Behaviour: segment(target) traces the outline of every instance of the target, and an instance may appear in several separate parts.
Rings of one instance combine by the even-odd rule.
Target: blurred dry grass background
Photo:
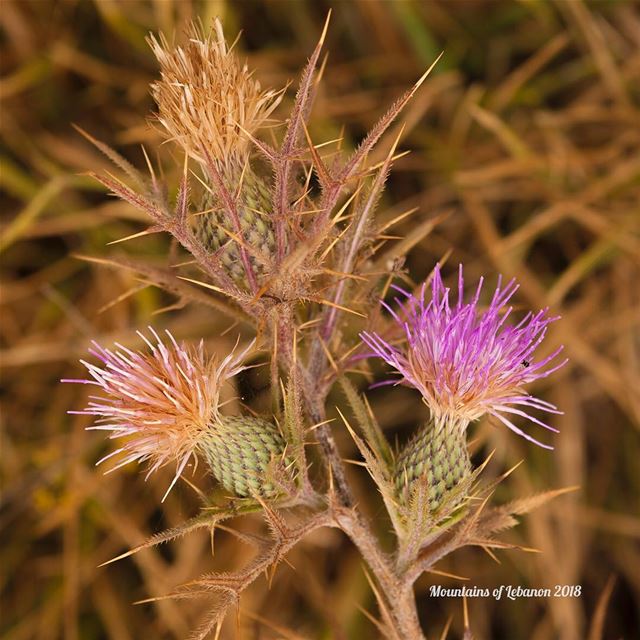
[[[150,323],[170,327],[181,339],[205,337],[211,350],[228,348],[239,329],[220,335],[230,323],[206,305],[172,309],[174,298],[126,273],[78,259],[77,254],[103,257],[125,253],[159,264],[167,261],[168,241],[158,235],[111,248],[107,243],[142,229],[142,215],[110,197],[81,173],[107,164],[70,126],[74,122],[142,166],[141,143],[154,150],[159,140],[145,119],[153,107],[147,87],[157,71],[144,37],[151,29],[174,33],[191,17],[222,16],[230,36],[243,29],[241,45],[265,85],[280,86],[296,76],[313,47],[329,5],[335,9],[326,48],[330,54],[311,124],[314,140],[335,138],[344,124],[345,144],[353,146],[394,97],[411,84],[444,48],[443,60],[406,112],[402,148],[413,152],[397,162],[383,205],[386,216],[416,206],[421,212],[402,225],[402,235],[443,216],[433,232],[411,251],[406,265],[417,281],[450,251],[449,266],[463,261],[471,278],[500,272],[521,282],[520,302],[535,309],[548,305],[564,317],[554,325],[550,343],[564,343],[571,361],[541,393],[565,410],[552,455],[486,423],[475,429],[477,453],[496,450],[489,472],[497,473],[524,458],[525,462],[495,496],[500,500],[548,488],[577,485],[581,488],[528,517],[510,537],[542,553],[503,552],[500,565],[478,549],[459,552],[440,567],[478,586],[582,584],[581,599],[468,601],[475,638],[590,640],[640,637],[640,325],[640,10],[636,2],[516,1],[198,2],[194,0],[36,0],[1,3],[2,259],[1,353],[3,370],[1,555],[2,607],[0,634],[7,639],[185,638],[207,601],[131,605],[133,601],[161,594],[209,569],[239,566],[250,551],[226,532],[217,532],[214,559],[207,534],[197,534],[104,568],[96,566],[198,511],[198,497],[185,483],[160,507],[166,477],[145,483],[135,468],[104,476],[93,464],[108,449],[100,437],[84,430],[87,420],[64,412],[83,403],[83,389],[57,384],[58,378],[73,375],[90,339],[130,341],[134,330]],[[223,638],[374,638],[375,629],[358,608],[375,609],[358,555],[339,533],[328,530],[297,547],[272,581],[261,580],[244,596],[237,620],[229,620]],[[451,637],[461,637],[462,601],[430,599],[429,584],[460,585],[459,580],[431,574],[419,581],[418,598],[428,637],[437,637],[452,615]],[[410,390],[372,391],[373,406],[392,438],[407,436],[422,409]],[[355,469],[354,479],[372,518],[380,509],[365,474]],[[246,393],[259,401],[267,379],[255,371],[243,381]],[[338,434],[344,457],[356,456],[347,435]],[[232,523],[249,532],[262,526],[258,518]],[[206,491],[212,483],[199,472],[193,482]],[[171,150],[160,149],[166,167]]]

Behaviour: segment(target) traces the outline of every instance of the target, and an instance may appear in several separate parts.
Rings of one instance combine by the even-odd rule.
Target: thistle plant
[[[202,638],[221,625],[228,609],[249,585],[280,562],[289,550],[320,526],[339,528],[352,540],[370,571],[379,608],[378,631],[388,638],[423,638],[413,593],[413,583],[443,557],[463,546],[510,547],[493,534],[516,524],[512,514],[523,513],[559,493],[553,492],[494,508],[487,501],[499,479],[483,478],[484,463],[473,469],[467,447],[467,426],[486,414],[531,441],[550,449],[517,426],[520,418],[555,431],[531,412],[559,413],[553,405],[526,393],[524,386],[554,372],[564,362],[554,363],[560,349],[535,359],[552,318],[543,310],[510,325],[516,283],[499,284],[485,309],[481,282],[467,303],[460,266],[457,299],[452,301],[436,264],[428,300],[426,283],[416,296],[396,286],[398,307],[384,303],[391,320],[374,311],[396,276],[411,281],[401,270],[402,254],[412,243],[386,249],[387,230],[405,214],[384,223],[375,213],[400,140],[394,141],[381,162],[366,164],[372,150],[427,77],[431,68],[389,108],[352,154],[343,153],[341,141],[316,146],[307,128],[317,81],[316,69],[329,21],[302,74],[295,100],[286,117],[279,115],[283,90],[264,89],[226,40],[218,20],[211,30],[191,25],[185,43],[172,45],[163,35],[148,39],[160,66],[161,78],[150,87],[158,109],[155,119],[164,136],[182,155],[178,186],[160,181],[152,165],[147,179],[111,149],[89,137],[124,173],[95,175],[113,193],[145,212],[152,222],[144,233],[168,232],[185,252],[184,260],[168,260],[165,269],[117,256],[106,261],[110,266],[135,271],[175,295],[181,303],[201,303],[240,322],[254,338],[246,348],[207,356],[202,341],[196,349],[152,331],[141,352],[117,344],[114,350],[95,344],[90,354],[98,363],[83,361],[90,378],[71,381],[100,387],[80,413],[97,418],[93,429],[108,431],[121,445],[104,459],[118,457],[115,469],[134,461],[148,464],[147,475],[168,464],[176,469],[167,493],[188,470],[202,460],[230,497],[226,503],[207,503],[202,513],[182,526],[157,535],[124,556],[242,513],[260,512],[269,524],[269,537],[251,540],[261,551],[250,564],[233,574],[206,574],[168,597],[215,596],[210,612],[194,637]],[[384,359],[401,377],[387,382],[408,385],[420,392],[431,416],[397,452],[390,444],[366,401],[347,376],[354,367],[366,372],[373,355]],[[331,430],[341,427],[327,419],[328,394],[338,382],[347,404],[337,407],[384,502],[397,542],[393,554],[383,550],[380,536],[389,523],[368,520],[361,511]],[[256,417],[244,407],[232,414],[221,400],[221,389],[246,367],[254,345],[262,350],[270,367],[273,413]],[[260,129],[272,127],[277,146],[263,141]],[[422,224],[423,234],[411,240],[419,243],[430,229]],[[313,173],[320,192],[310,188]]]
[[[457,300],[450,302],[450,290],[444,286],[438,265],[434,270],[429,301],[425,300],[426,284],[422,285],[419,298],[395,286],[405,300],[403,304],[397,297],[401,315],[383,303],[406,336],[406,346],[400,351],[377,333],[362,332],[362,338],[375,354],[394,367],[401,377],[395,384],[402,383],[418,389],[432,417],[400,452],[395,468],[395,483],[401,498],[406,498],[416,480],[426,476],[429,487],[429,497],[435,508],[460,483],[469,477],[471,469],[466,443],[466,433],[468,425],[488,413],[517,434],[542,447],[552,449],[519,428],[507,416],[517,415],[554,432],[558,430],[527,412],[532,409],[550,413],[560,413],[554,405],[524,393],[523,385],[547,376],[564,365],[566,360],[553,364],[563,347],[536,362],[535,351],[543,340],[549,324],[557,319],[547,315],[548,309],[528,314],[516,325],[507,324],[513,308],[507,306],[518,287],[513,279],[503,287],[500,279],[487,308],[482,311],[479,306],[483,283],[481,279],[471,300],[465,303],[463,269],[459,266]]]
[[[242,363],[252,344],[239,354],[230,353],[219,363],[205,356],[202,341],[196,351],[177,342],[168,331],[166,345],[151,327],[155,345],[139,332],[139,337],[147,344],[148,352],[135,352],[118,344],[114,352],[95,343],[90,353],[103,363],[101,367],[82,360],[91,378],[65,381],[99,386],[105,397],[93,396],[86,409],[72,413],[97,416],[96,424],[89,429],[111,431],[111,438],[126,439],[121,447],[103,458],[100,463],[116,455],[120,458],[113,470],[132,462],[147,462],[149,466],[147,476],[165,465],[175,463],[176,472],[163,500],[187,466],[199,454],[205,459],[217,480],[228,490],[240,496],[273,496],[276,492],[276,475],[278,471],[285,477],[283,466],[285,442],[276,425],[263,419],[246,416],[226,416],[221,413],[220,393],[223,385],[245,368]]]
[[[268,182],[255,172],[250,161],[250,137],[267,122],[283,93],[261,89],[260,84],[227,46],[220,22],[216,20],[214,29],[208,33],[200,26],[192,25],[188,34],[189,40],[184,46],[172,47],[162,35],[159,40],[152,36],[149,41],[161,69],[161,80],[152,85],[152,94],[158,105],[157,119],[166,137],[180,146],[186,155],[197,161],[201,168],[203,193],[200,199],[200,214],[193,217],[192,225],[196,236],[211,253],[217,253],[222,268],[237,285],[247,289],[255,286],[269,265],[270,257],[275,251],[274,229],[270,214],[270,195]]]

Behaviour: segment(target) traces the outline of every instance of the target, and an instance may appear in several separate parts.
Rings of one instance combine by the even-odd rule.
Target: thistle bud
[[[236,204],[241,235],[253,273],[259,279],[264,275],[271,256],[275,255],[276,245],[272,221],[269,215],[271,208],[271,194],[267,184],[248,167],[241,178],[234,171],[230,177],[224,179],[229,193],[236,193],[240,184],[240,191]],[[192,227],[194,234],[211,253],[220,252],[219,257],[228,274],[239,287],[249,289],[245,269],[241,259],[238,242],[232,236],[237,236],[228,216],[216,197],[207,190],[202,202],[201,213],[193,218]]]
[[[228,490],[239,496],[257,496],[271,498],[282,491],[277,482],[279,474],[285,482],[288,478],[283,474],[284,462],[285,442],[280,432],[274,424],[263,419],[254,417],[233,416],[220,419],[216,425],[206,433],[199,443],[199,450],[207,461],[215,478]]]
[[[177,343],[169,332],[167,344],[150,328],[156,343],[139,334],[151,351],[133,351],[119,344],[115,350],[103,348],[95,342],[91,354],[102,362],[99,366],[82,360],[92,379],[68,380],[62,381],[94,385],[100,388],[102,396],[92,396],[86,408],[72,413],[96,416],[96,424],[89,429],[109,431],[112,439],[122,439],[119,448],[98,462],[119,456],[118,468],[130,462],[147,462],[149,466],[147,476],[167,464],[175,464],[176,470],[166,496],[192,459],[195,465],[196,454],[201,454],[209,464],[214,476],[229,490],[240,496],[274,497],[291,478],[286,475],[282,463],[285,450],[285,441],[274,424],[258,418],[222,415],[219,410],[221,389],[224,383],[245,368],[242,363],[251,345],[239,354],[231,353],[220,362],[205,356],[202,343],[197,350]]]
[[[157,118],[165,135],[180,145],[186,153],[200,164],[206,189],[199,213],[193,217],[192,229],[195,235],[211,253],[217,253],[228,274],[241,288],[249,289],[249,281],[258,282],[275,251],[274,231],[270,217],[272,209],[269,182],[255,173],[249,162],[251,136],[266,123],[281,99],[282,91],[264,90],[248,68],[227,45],[220,22],[216,20],[212,31],[206,32],[198,25],[191,25],[187,44],[172,47],[164,36],[150,38],[149,42],[161,68],[161,79],[152,85],[152,94],[158,106]]]
[[[451,509],[464,499],[464,493],[455,490],[459,485],[471,472],[471,465],[465,439],[464,426],[441,421],[428,423],[414,435],[401,451],[396,461],[395,478],[396,491],[403,502],[408,503],[415,481],[426,481],[430,511],[435,511],[444,504]]]

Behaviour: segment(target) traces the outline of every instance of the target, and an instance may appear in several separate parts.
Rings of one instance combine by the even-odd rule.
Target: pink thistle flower
[[[528,314],[516,325],[506,324],[513,308],[506,305],[519,287],[513,279],[503,287],[501,277],[487,309],[480,309],[479,302],[483,281],[481,277],[472,300],[465,303],[463,299],[464,288],[463,271],[460,264],[457,301],[450,301],[450,289],[445,287],[438,266],[434,269],[430,300],[425,300],[426,284],[418,298],[394,286],[407,300],[404,304],[396,298],[402,310],[403,319],[388,304],[383,303],[406,334],[406,347],[398,349],[376,333],[362,332],[361,337],[374,353],[396,369],[403,378],[382,384],[406,384],[419,389],[435,421],[451,421],[465,425],[487,413],[496,418],[517,434],[547,449],[554,448],[540,442],[516,426],[507,416],[519,416],[552,431],[558,430],[530,414],[531,409],[561,414],[554,405],[530,395],[523,390],[523,385],[551,374],[567,362],[552,363],[561,351],[561,346],[550,355],[538,361],[534,360],[534,353],[544,338],[549,324],[559,318],[547,316],[548,309]]]
[[[141,332],[137,332],[151,350],[146,353],[133,351],[116,342],[116,350],[106,349],[94,341],[90,353],[101,361],[102,367],[82,360],[92,379],[61,380],[65,382],[96,385],[102,388],[103,396],[91,396],[87,408],[69,413],[99,417],[90,429],[111,432],[110,439],[125,439],[120,447],[100,460],[97,464],[120,454],[121,460],[109,472],[134,461],[150,463],[146,478],[156,470],[175,461],[176,473],[164,496],[164,500],[191,459],[197,464],[196,449],[203,436],[219,421],[220,389],[225,382],[246,368],[241,364],[254,343],[237,355],[233,352],[220,362],[205,356],[202,341],[195,350],[177,342],[167,330],[168,344],[164,343],[155,331],[148,327],[157,344],[148,340]]]

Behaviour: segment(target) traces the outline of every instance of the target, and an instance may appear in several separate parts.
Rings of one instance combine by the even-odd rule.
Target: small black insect
[[[526,360],[523,360],[522,362],[522,366],[526,368],[530,366],[530,362]]]

